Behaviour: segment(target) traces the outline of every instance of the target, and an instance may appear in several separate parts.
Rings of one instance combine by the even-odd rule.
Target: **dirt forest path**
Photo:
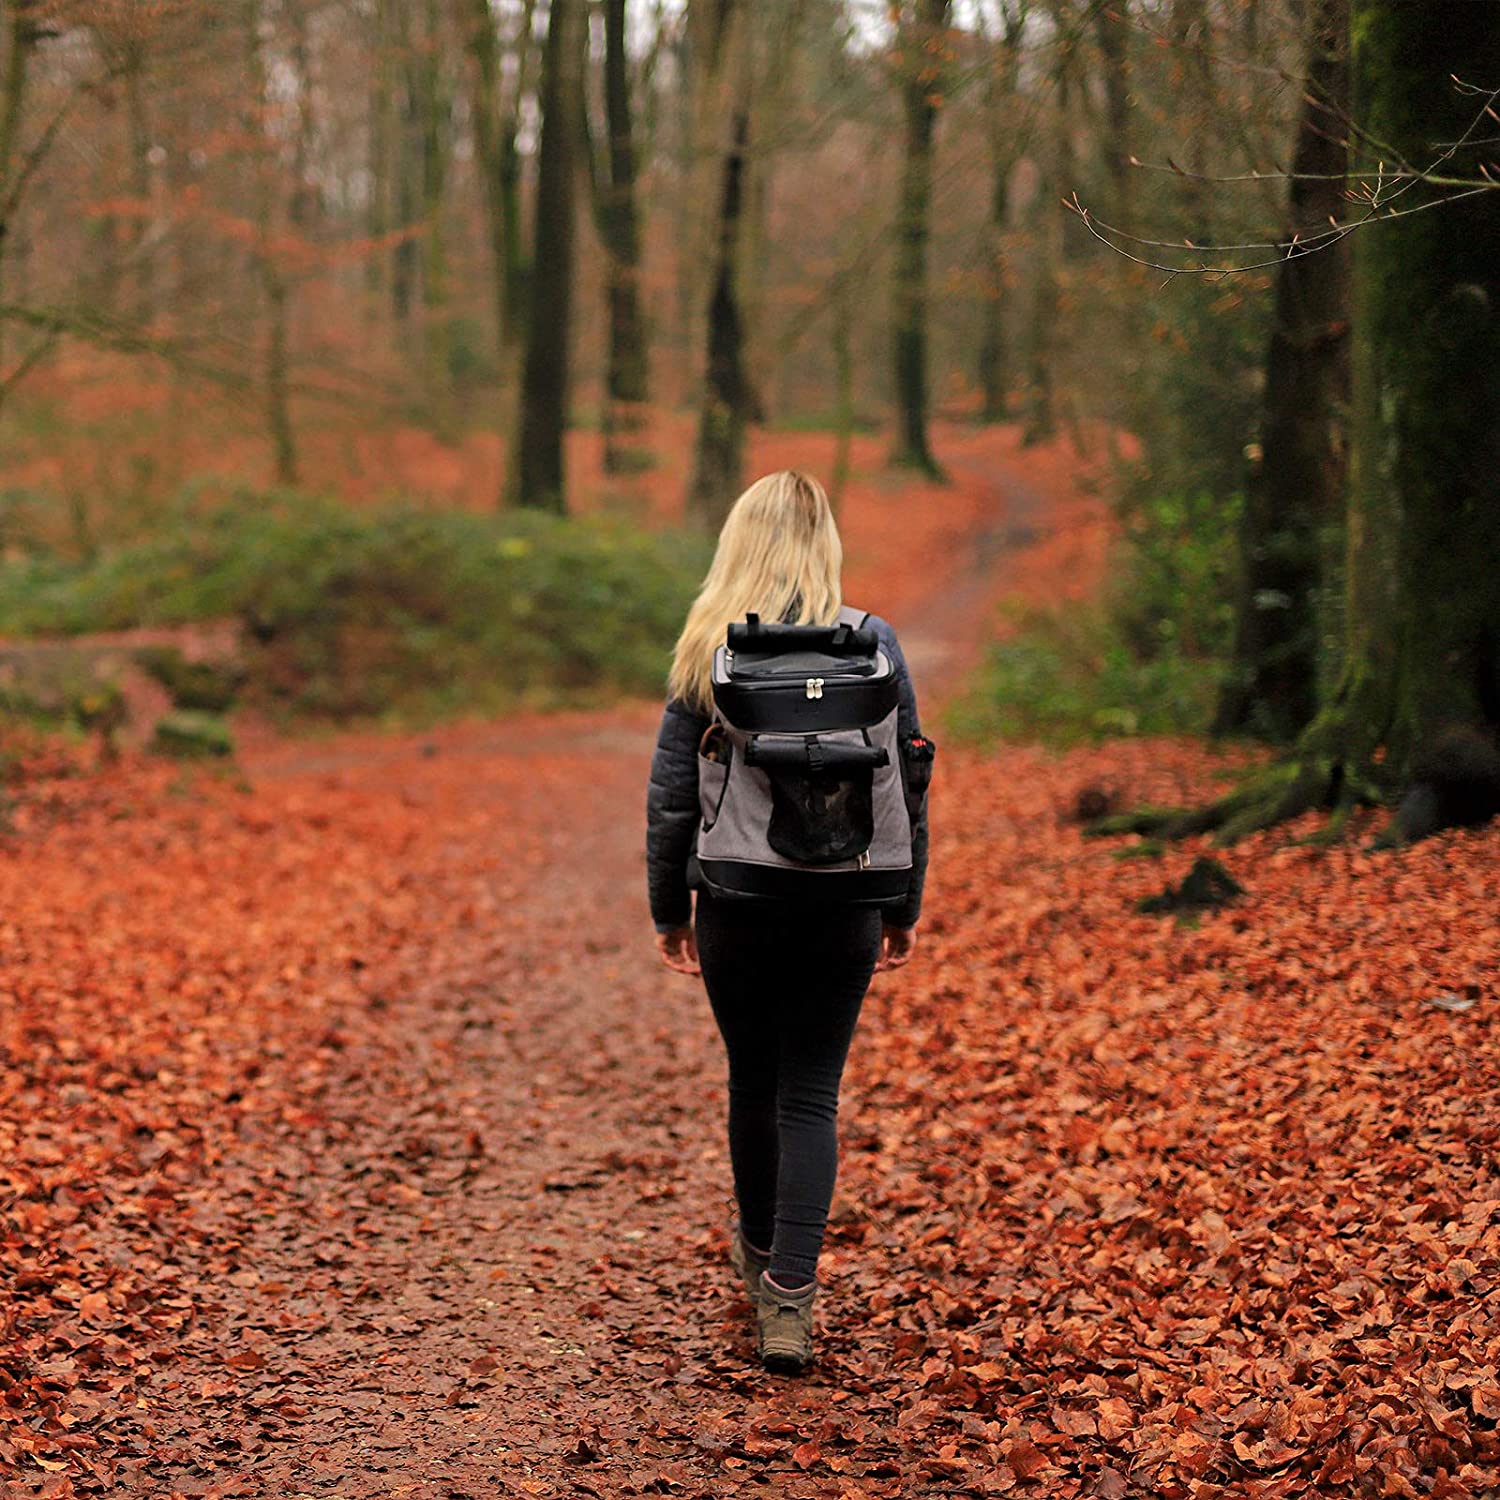
[[[1122,743],[1055,756],[1025,746],[952,752],[943,775],[964,788],[962,818],[935,809],[932,883],[920,960],[874,983],[850,1063],[818,1368],[802,1382],[764,1375],[725,1258],[730,1217],[721,1053],[699,985],[659,969],[649,942],[642,854],[644,784],[656,710],[653,705],[259,747],[248,759],[249,788],[178,789],[131,768],[68,792],[68,816],[10,845],[0,871],[0,1495],[478,1500],[506,1496],[928,1496],[1482,1495],[1500,1478],[1500,1180],[1497,1175],[1500,850],[1492,833],[1456,834],[1400,861],[1261,838],[1228,856],[1251,894],[1197,925],[1135,914],[1134,901],[1181,877],[1196,850],[1131,861],[1080,837],[1068,809],[1085,785],[1161,802],[1219,786],[1233,762],[1193,744]],[[850,596],[889,595],[930,704],[974,658],[992,602],[1014,590],[1083,588],[1100,508],[960,452],[955,501],[908,555],[940,559],[925,578],[853,555]],[[869,500],[900,516],[908,495]]]
[[[286,1176],[292,1195],[272,1221],[247,1220],[196,1368],[188,1345],[182,1381],[217,1389],[226,1338],[243,1338],[249,1375],[267,1371],[266,1427],[238,1439],[222,1405],[209,1404],[174,1436],[177,1459],[152,1470],[179,1492],[451,1497],[532,1494],[724,1493],[741,1469],[798,1475],[786,1437],[839,1422],[863,1362],[888,1363],[894,1330],[853,1356],[854,1339],[807,1384],[770,1380],[754,1363],[748,1310],[724,1272],[731,1201],[723,1129],[723,1058],[699,984],[666,974],[655,957],[644,907],[642,824],[645,775],[658,715],[650,706],[497,725],[487,732],[340,746],[325,754],[284,746],[248,768],[252,779],[297,782],[331,774],[421,807],[461,764],[462,803],[446,798],[441,904],[461,903],[475,915],[381,996],[376,1028],[339,1046],[348,1074],[322,1089],[317,1132]],[[978,655],[1007,544],[1033,538],[1043,501],[1019,473],[1006,480],[961,457],[962,480],[977,502],[955,576],[921,579],[909,630],[912,665],[934,710]],[[901,1433],[861,1420],[859,1471],[901,1475]],[[257,1450],[252,1472],[226,1483],[224,1452]],[[709,1410],[694,1397],[705,1381],[719,1394]],[[508,855],[526,872],[519,882],[504,879]]]

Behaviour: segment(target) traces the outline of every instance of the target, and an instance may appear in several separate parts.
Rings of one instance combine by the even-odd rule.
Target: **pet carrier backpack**
[[[930,742],[899,745],[897,676],[864,612],[845,608],[832,626],[804,626],[762,622],[755,614],[728,627],[727,644],[716,651],[711,678],[715,709],[698,754],[701,813],[696,855],[702,883],[715,894],[886,904],[906,894],[912,863],[912,821],[921,799],[913,793],[911,766],[931,763]]]

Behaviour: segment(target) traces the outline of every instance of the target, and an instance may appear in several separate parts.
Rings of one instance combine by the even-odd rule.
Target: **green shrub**
[[[970,691],[950,709],[949,727],[960,736],[993,736],[1066,742],[1122,735],[1201,733],[1209,723],[1233,644],[1233,577],[1240,501],[1197,494],[1136,497],[1122,507],[1123,535],[1116,549],[1115,570],[1101,600],[1069,611],[1020,608],[1012,612],[1010,633],[992,648]]]
[[[1218,662],[1197,660],[1169,647],[1143,659],[1120,639],[1117,627],[1103,606],[1091,606],[1069,614],[1031,610],[1015,619],[1015,633],[992,647],[971,688],[948,709],[948,728],[961,738],[990,737],[1066,743],[1117,736],[1200,732],[1211,711],[1222,669]]]
[[[1233,645],[1238,529],[1242,503],[1238,492],[1223,498],[1201,490],[1174,494],[1143,493],[1127,500],[1120,508],[1124,531],[1118,554],[1118,570],[1107,591],[1109,611],[1124,644],[1143,662],[1170,654],[1205,663],[1227,660]]]
[[[370,511],[289,492],[245,493],[206,507],[186,502],[152,539],[76,565],[45,556],[0,564],[0,634],[72,633],[238,617],[246,629],[246,695],[270,708],[336,718],[399,712],[418,717],[524,701],[557,703],[604,691],[657,692],[669,649],[705,560],[700,543],[613,522],[526,514],[495,516],[394,507]]]

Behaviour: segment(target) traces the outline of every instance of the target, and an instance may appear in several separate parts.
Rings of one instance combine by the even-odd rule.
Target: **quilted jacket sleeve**
[[[651,766],[647,797],[647,833],[646,848],[649,903],[656,931],[665,932],[684,925],[691,919],[691,900],[686,877],[699,819],[697,747],[710,719],[674,698],[665,705]]]
[[[889,925],[905,928],[915,926],[920,916],[928,859],[928,798],[923,793],[913,821],[912,878],[904,901],[886,909],[885,918]],[[894,629],[882,617],[871,615],[868,622],[876,631],[882,648],[891,661],[897,676],[898,698],[898,738],[903,743],[910,737],[921,735],[919,714],[911,674]]]

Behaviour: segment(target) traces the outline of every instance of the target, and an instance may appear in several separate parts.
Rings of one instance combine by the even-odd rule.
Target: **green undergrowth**
[[[82,559],[39,550],[0,563],[0,636],[66,635],[234,618],[244,625],[244,700],[286,715],[339,720],[391,716],[415,721],[524,703],[545,706],[660,689],[670,646],[703,568],[702,544],[613,521],[510,513],[495,516],[399,506],[365,510],[298,493],[246,491],[205,503],[188,496],[144,539]]]
[[[1122,535],[1115,549],[1112,574],[1101,596],[1087,603],[1045,608],[1016,602],[1005,611],[1003,638],[993,644],[967,690],[949,709],[948,730],[961,738],[1030,740],[1062,745],[1120,736],[1202,733],[1210,722],[1232,645],[1234,540],[1239,504],[1198,494],[1185,496],[1135,496],[1121,507]]]

